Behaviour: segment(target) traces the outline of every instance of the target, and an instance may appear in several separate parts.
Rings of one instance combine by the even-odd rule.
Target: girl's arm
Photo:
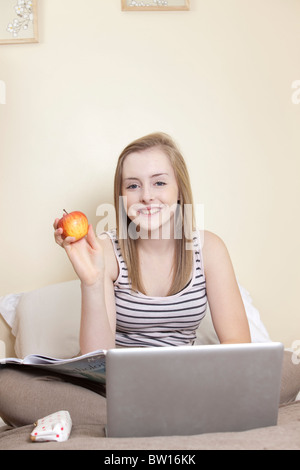
[[[205,231],[203,249],[204,267],[206,279],[207,295],[213,323],[217,335],[221,343],[238,343],[251,342],[249,326],[244,306],[228,251],[222,240],[213,233]]]
[[[82,354],[99,349],[109,349],[115,347],[115,306],[112,273],[112,268],[110,258],[105,254],[108,251],[105,246],[106,240],[101,241],[97,239],[91,225],[89,228],[88,235],[77,242],[73,237],[62,238],[62,229],[57,229],[58,218],[54,221],[55,239],[58,244],[64,248],[81,282],[82,303],[81,316],[80,339],[80,345]]]
[[[93,285],[86,285],[81,282],[82,301],[80,335],[80,346],[82,354],[90,352],[99,349],[110,349],[115,347],[115,308],[113,286],[111,281],[105,277]]]

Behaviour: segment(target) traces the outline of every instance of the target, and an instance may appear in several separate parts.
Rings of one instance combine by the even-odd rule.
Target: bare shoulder
[[[109,277],[113,281],[117,279],[119,271],[118,263],[116,257],[113,246],[113,243],[109,235],[105,234],[101,234],[101,237],[98,238],[98,241],[103,250],[105,261],[105,268]]]
[[[223,240],[219,236],[212,232],[204,230],[202,234],[203,245],[202,248],[204,262],[204,266],[208,269],[216,263],[221,264],[219,263],[226,260],[230,262],[229,254],[226,246]]]
[[[203,246],[203,250],[209,251],[212,250],[219,248],[220,249],[226,249],[226,247],[224,241],[216,234],[212,232],[205,230],[202,232]]]

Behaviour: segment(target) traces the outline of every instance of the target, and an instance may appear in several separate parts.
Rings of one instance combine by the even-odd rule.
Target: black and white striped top
[[[138,292],[132,291],[128,276],[128,271],[120,249],[115,230],[107,232],[112,241],[119,266],[119,275],[114,283],[116,306],[116,345],[123,347],[136,347],[192,345],[197,336],[195,332],[205,315],[207,302],[206,287],[201,251],[201,244],[199,235],[196,231],[193,236],[194,252],[194,262],[192,279],[181,291],[173,295],[164,297],[150,297]]]

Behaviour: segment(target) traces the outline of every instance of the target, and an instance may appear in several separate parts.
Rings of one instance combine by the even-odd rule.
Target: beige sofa
[[[105,438],[104,429],[106,422],[106,405],[103,399],[101,414],[103,423],[96,425],[74,425],[69,440],[63,443],[52,442],[44,443],[31,443],[29,437],[33,426],[26,426],[16,429],[10,429],[0,422],[0,449],[91,449],[114,450],[131,449],[136,450],[165,449],[163,450],[179,449],[183,450],[212,449],[300,449],[300,401],[294,401],[300,389],[300,367],[292,363],[293,353],[286,351],[284,360],[285,364],[281,395],[283,404],[279,408],[278,426],[276,426],[235,433],[216,433],[193,436],[177,436],[142,438]],[[30,292],[7,295],[0,298],[0,357],[23,357],[32,353],[44,354],[56,357],[65,358],[79,355],[80,293],[80,282],[76,280],[47,286]],[[248,292],[240,286],[241,292],[248,318],[253,343],[271,341]],[[206,317],[197,332],[197,344],[214,344],[218,342],[208,310]]]

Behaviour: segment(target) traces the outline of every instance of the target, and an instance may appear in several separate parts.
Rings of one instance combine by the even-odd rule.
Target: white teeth
[[[144,209],[139,211],[141,214],[146,215],[153,215],[159,212],[160,212],[160,208],[154,208],[152,209]]]

